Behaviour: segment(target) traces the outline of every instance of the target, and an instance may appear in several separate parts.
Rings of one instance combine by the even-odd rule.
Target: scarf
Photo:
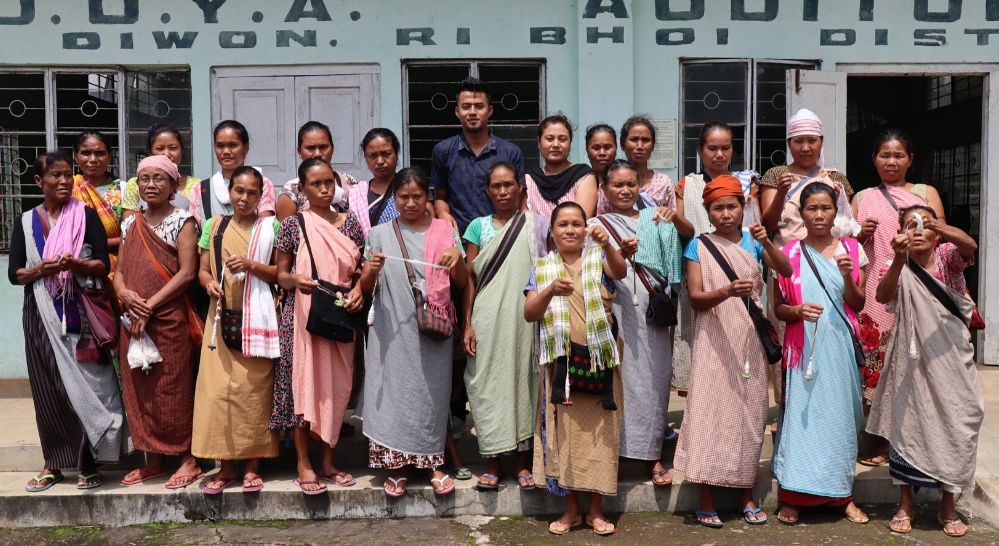
[[[365,238],[372,227],[392,220],[398,217],[399,213],[395,206],[394,197],[388,190],[374,202],[368,203],[369,181],[355,183],[347,188],[347,200],[349,208],[354,214],[362,228]],[[372,214],[380,208],[381,212],[378,218],[372,218]]]
[[[255,275],[248,275],[245,284],[243,300],[242,333],[243,353],[248,356],[270,358],[280,358],[278,322],[271,286],[267,281]],[[273,217],[259,217],[253,227],[247,255],[251,260],[265,264],[270,263],[274,240]]]
[[[450,270],[433,266],[444,251],[455,246],[454,234],[453,229],[447,222],[439,219],[433,219],[425,235],[424,248],[424,260],[428,265],[424,265],[425,293],[430,311],[439,318],[454,323],[456,319],[456,312],[451,297]]]
[[[658,211],[653,208],[648,208],[641,211],[638,218],[636,235],[639,241],[638,250],[634,257],[634,261],[657,271],[671,283],[679,283],[682,278],[682,271],[681,260],[683,248],[680,237],[673,223],[662,222],[656,223],[652,218]]]
[[[74,198],[70,198],[64,206],[56,223],[49,233],[42,254],[42,260],[56,259],[66,254],[78,257],[83,246],[85,231],[85,207],[82,202]],[[53,297],[59,297],[68,287],[73,275],[72,271],[66,270],[45,279],[45,286]],[[48,221],[47,211],[40,205],[40,217]]]
[[[603,273],[603,251],[597,247],[592,247],[584,251],[582,271],[585,308],[587,345],[591,356],[591,371],[618,366],[619,357],[607,314],[603,306],[600,290]],[[568,357],[570,342],[569,330],[570,322],[569,296],[554,296],[551,301],[539,327],[539,366],[551,365],[558,357]],[[536,270],[538,290],[542,290],[559,278],[567,276],[562,257],[556,250],[537,260]]]
[[[778,284],[785,303],[790,306],[799,305],[803,303],[801,284],[801,268],[809,266],[802,260],[802,240],[792,240],[784,246],[783,251],[788,257],[792,267],[792,277],[778,276]],[[805,320],[799,320],[785,323],[783,365],[788,369],[794,369],[801,365],[803,358],[805,331]],[[855,239],[846,237],[839,240],[853,261],[853,270],[850,276],[854,282],[859,281],[859,242]],[[854,332],[860,332],[857,314],[849,305],[844,302],[845,315],[850,321]],[[833,308],[824,312],[837,313]],[[841,320],[837,316],[833,320]],[[812,257],[817,260],[822,257]]]
[[[540,194],[549,202],[556,202],[572,189],[575,183],[586,175],[592,173],[591,166],[584,164],[575,164],[560,173],[552,175],[546,175],[541,167],[534,167],[528,170],[528,173],[535,183]]]

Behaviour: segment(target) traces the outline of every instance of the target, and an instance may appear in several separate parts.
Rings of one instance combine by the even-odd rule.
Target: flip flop
[[[723,523],[720,521],[704,521],[699,518],[703,517],[711,518],[711,520],[718,519],[718,513],[715,511],[708,512],[699,510],[695,510],[695,517],[698,524],[705,527],[718,529],[723,528]]]
[[[912,531],[912,524],[911,526],[912,516],[902,516],[894,515],[890,521],[889,527],[892,532],[900,534],[906,534]]]
[[[777,515],[777,519],[782,523],[788,525],[794,525],[798,523],[800,515],[800,513],[793,517],[789,517],[784,515],[783,509],[779,509]],[[787,509],[790,510],[790,508]]]
[[[517,481],[520,488],[526,490],[530,490],[536,488],[536,483],[533,474],[529,474],[525,475],[521,475],[517,476]]]
[[[258,474],[253,473],[249,473],[243,475],[243,483],[241,489],[242,493],[255,493],[261,491],[264,487],[262,476]],[[245,485],[247,482],[251,482],[255,479],[260,479],[261,481],[260,485],[250,486]]]
[[[591,518],[587,515],[586,521],[586,525],[592,528],[597,535],[604,536],[610,535],[616,533],[616,527],[606,519],[602,517],[595,517]],[[603,521],[605,524],[610,526],[610,529],[605,528],[602,530],[598,530],[596,525],[597,521]]]
[[[176,490],[185,488],[193,483],[203,476],[203,472],[199,471],[196,473],[177,476],[172,476],[165,486],[167,489]],[[168,483],[175,478],[180,481],[174,484]]]
[[[78,477],[77,490],[86,490],[95,488],[103,485],[103,476],[97,472],[89,474],[80,473]]]
[[[446,475],[441,478],[431,478],[432,487],[434,483],[440,484],[440,489],[434,486],[434,491],[436,495],[441,496],[445,496],[454,492],[455,488],[455,484],[453,478],[450,487],[445,487],[444,483],[450,476]]]
[[[670,471],[665,469],[660,470],[652,472],[652,481],[655,487],[668,487],[672,485],[672,475]],[[656,478],[662,478],[662,481],[657,481]]]
[[[317,475],[319,479],[325,482],[342,487],[349,487],[354,485],[358,482],[352,477],[348,480],[344,482],[336,481],[338,477],[350,476],[350,474],[341,471],[333,474],[323,475]]]
[[[139,484],[149,480],[157,478],[165,475],[165,472],[160,472],[148,475],[144,475],[141,473],[141,469],[135,469],[127,474],[121,481],[122,485],[130,486]]]
[[[220,487],[212,487],[208,484],[218,480],[213,476],[211,476],[206,478],[205,484],[200,487],[200,491],[204,494],[210,496],[220,495],[224,490],[232,485],[241,481],[241,478],[235,477],[224,481]]]
[[[491,473],[480,474],[478,483],[476,484],[476,488],[481,491],[495,491],[499,489],[499,485],[500,477]],[[495,483],[486,483],[482,480],[495,481]]]
[[[888,456],[883,454],[877,454],[865,458],[858,461],[861,465],[869,467],[879,467],[884,465],[888,463]],[[880,459],[880,462],[876,461],[876,459]]]
[[[39,475],[28,481],[34,481],[36,485],[32,486],[26,484],[24,487],[25,491],[33,493],[45,491],[63,480],[64,476],[60,473],[59,474],[53,473],[48,473],[43,475]],[[42,484],[43,480],[47,483]]]
[[[957,530],[956,523],[963,523],[960,517],[953,519],[944,519],[942,515],[938,512],[937,517],[938,523],[942,526],[942,530],[947,536],[956,538],[961,537],[967,534],[967,528],[962,532]],[[949,527],[955,530],[953,531],[948,531]]]
[[[850,513],[844,510],[844,517],[852,523],[859,524],[865,524],[870,521],[869,517],[858,507],[857,512],[853,515],[857,517],[852,517]]]
[[[548,528],[549,532],[555,535],[564,535],[568,533],[572,528],[582,525],[583,521],[580,517],[580,519],[575,520],[563,528],[561,525],[563,525],[560,520],[555,520],[550,523]]]
[[[387,477],[386,479],[388,482],[392,482],[392,491],[389,490],[387,484],[383,485],[383,490],[387,496],[396,498],[401,497],[405,494],[405,483],[409,479],[405,477],[396,479],[391,477]],[[400,484],[403,484],[403,491],[397,493],[396,490],[400,488]]]
[[[768,522],[768,516],[758,507],[754,508],[743,508],[741,511],[745,522],[750,525],[762,525]],[[757,518],[753,520],[749,519],[749,513]],[[762,514],[762,519],[759,518]]]
[[[317,478],[313,480],[303,480],[295,479],[293,482],[305,495],[310,496],[320,495],[327,492],[326,484],[321,479]],[[303,487],[305,485],[318,485],[322,487],[314,490],[308,490]]]
[[[470,480],[473,476],[472,472],[466,467],[461,467],[448,472],[454,479],[463,481]]]

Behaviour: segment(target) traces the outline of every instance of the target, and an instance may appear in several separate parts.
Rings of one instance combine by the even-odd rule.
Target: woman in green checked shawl
[[[539,323],[537,355],[540,368],[538,421],[535,432],[534,475],[538,477],[538,486],[547,488],[550,493],[566,497],[566,512],[550,524],[549,531],[555,534],[563,534],[583,522],[576,491],[592,492],[586,523],[598,534],[612,534],[615,527],[604,518],[601,506],[601,495],[616,495],[622,400],[619,351],[611,305],[613,300],[611,279],[622,279],[628,270],[624,257],[611,243],[608,233],[599,226],[587,227],[585,213],[577,203],[567,202],[557,206],[551,217],[551,235],[557,250],[538,260],[533,274],[526,287],[525,320]],[[557,377],[556,370],[587,365],[593,375],[603,375],[612,386],[611,392],[603,395],[587,394],[569,387],[567,377]]]

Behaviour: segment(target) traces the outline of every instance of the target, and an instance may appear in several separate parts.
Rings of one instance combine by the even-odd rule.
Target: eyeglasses
[[[170,183],[172,180],[164,176],[157,175],[153,176],[142,176],[137,178],[137,182],[142,184],[146,184],[153,183],[157,185],[165,185]]]

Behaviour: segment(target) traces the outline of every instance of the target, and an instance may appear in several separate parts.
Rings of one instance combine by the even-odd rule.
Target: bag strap
[[[516,211],[514,215],[508,222],[512,222],[500,242],[498,250],[491,261],[484,267],[481,279],[476,286],[476,293],[481,292],[497,274],[502,264],[511,252],[516,240],[526,223],[526,214],[520,211]]]
[[[200,196],[202,207],[203,219],[206,220],[212,216],[211,197],[210,193],[211,183],[211,177],[203,179],[200,186]]]
[[[908,265],[915,275],[924,285],[939,301],[946,309],[963,323],[967,324],[958,307],[954,301],[931,275],[928,271],[917,263],[910,257],[908,261]]]
[[[149,257],[151,262],[155,267],[160,276],[165,282],[169,282],[171,275],[166,270],[166,269],[154,254],[145,237],[142,228],[134,225],[137,222],[133,222],[134,230],[142,243],[146,252]]]
[[[299,226],[301,235],[306,245],[310,260],[311,266],[312,277],[315,281],[319,279],[316,264],[307,232],[303,214],[299,213],[296,215]]]
[[[731,282],[734,282],[739,279],[736,273],[717,247],[707,236],[707,234],[701,234],[698,238],[702,244],[714,258]],[[754,315],[753,310],[755,309],[756,313],[762,315],[762,310],[746,296],[742,298],[750,315]]]
[[[654,293],[654,289],[645,274],[646,270],[651,271],[651,269],[634,261],[633,257],[628,259],[642,284],[650,295]],[[620,250],[622,240],[619,235],[610,223],[602,216],[596,216],[617,244]],[[664,288],[669,284],[663,284]]]
[[[881,183],[883,184],[879,184],[878,188],[881,193],[885,198],[893,209],[897,212],[900,210],[897,204],[886,188],[885,184]]]
[[[385,192],[375,204],[375,208],[373,210],[370,204],[368,207],[369,223],[373,226],[377,224],[387,205],[390,198],[392,198],[391,191],[391,183],[390,186],[386,188]],[[370,180],[368,183],[368,190],[370,193]]]
[[[220,217],[220,222],[213,238],[213,247],[215,258],[215,279],[221,279],[222,269],[222,245],[224,233],[228,225],[232,218],[229,214],[224,216]]]
[[[406,245],[401,232],[398,219],[394,219],[392,222],[394,232],[400,247],[411,289],[414,297],[414,301],[419,302],[421,298],[420,292],[416,287],[416,282],[415,273],[411,263]]]
[[[853,337],[857,337],[856,333],[852,325],[831,296],[824,283],[810,254],[804,242],[799,242],[801,254],[804,256],[820,287],[832,303],[834,309],[847,326],[848,330]]]

